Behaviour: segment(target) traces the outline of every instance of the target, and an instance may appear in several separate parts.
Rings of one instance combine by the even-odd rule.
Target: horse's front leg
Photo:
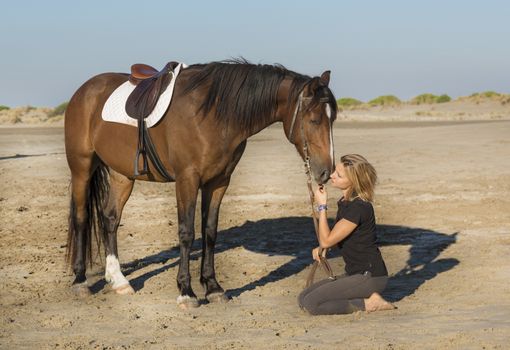
[[[202,187],[202,253],[201,276],[200,280],[206,291],[206,297],[210,302],[227,300],[223,289],[216,280],[214,261],[214,251],[217,233],[218,218],[221,202],[230,182],[230,178],[246,147],[246,140],[239,144],[234,152],[230,161],[227,165],[223,174],[208,183]]]
[[[221,180],[206,184],[202,188],[202,251],[201,274],[200,281],[206,292],[206,297],[209,302],[220,302],[229,300],[224,293],[223,289],[216,280],[214,260],[214,251],[217,234],[217,230],[219,211],[220,205],[224,194],[229,184],[229,179],[223,179]]]
[[[179,268],[177,276],[177,283],[180,293],[177,299],[177,303],[181,308],[198,307],[199,305],[197,298],[191,287],[191,278],[189,268],[190,253],[194,239],[194,226],[195,212],[199,183],[199,179],[197,175],[193,173],[180,175],[176,180],[176,192],[178,211],[178,217],[179,225],[178,230],[180,246],[180,259]]]

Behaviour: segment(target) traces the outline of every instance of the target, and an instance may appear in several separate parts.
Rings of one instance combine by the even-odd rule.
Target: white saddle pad
[[[125,106],[128,96],[137,87],[128,80],[117,88],[109,97],[104,106],[102,112],[102,119],[106,121],[125,124],[137,127],[137,120],[128,116]],[[168,74],[173,74],[171,81],[165,90],[160,96],[154,109],[146,119],[145,119],[147,127],[152,127],[161,119],[167,110],[171,101],[176,79],[181,69],[188,66],[180,62],[173,72]]]

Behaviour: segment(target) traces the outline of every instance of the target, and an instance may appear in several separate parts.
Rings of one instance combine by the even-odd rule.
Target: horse
[[[71,175],[71,194],[66,258],[75,278],[71,287],[76,295],[85,296],[91,293],[87,285],[86,268],[93,260],[92,249],[103,247],[106,256],[105,279],[117,294],[130,294],[135,292],[121,270],[118,256],[117,233],[123,209],[132,191],[135,180],[158,182],[175,182],[178,219],[180,257],[177,281],[179,292],[176,303],[183,308],[198,307],[198,299],[192,288],[189,268],[190,252],[195,236],[194,227],[195,211],[199,189],[201,194],[201,225],[202,247],[200,281],[209,302],[223,302],[229,299],[215,277],[214,251],[220,205],[234,170],[244,152],[248,138],[274,123],[282,122],[285,136],[295,147],[302,159],[308,162],[312,175],[318,184],[326,183],[334,167],[332,124],[336,118],[337,106],[335,97],[329,87],[330,71],[326,71],[319,76],[311,77],[291,71],[281,65],[253,64],[243,59],[236,59],[191,65],[182,70],[176,80],[172,100],[162,119],[149,130],[149,134],[170,179],[157,172],[153,163],[149,162],[148,173],[134,176],[133,163],[137,149],[137,129],[131,126],[102,120],[102,108],[112,92],[130,78],[128,73],[103,73],[89,79],[72,95],[65,113],[65,144],[66,156]]]

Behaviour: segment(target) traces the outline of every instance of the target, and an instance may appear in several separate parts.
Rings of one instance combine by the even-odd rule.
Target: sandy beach
[[[281,126],[275,125],[252,137],[234,175],[221,209],[216,257],[217,276],[231,300],[225,304],[204,304],[186,312],[176,307],[177,288],[178,248],[175,185],[137,182],[124,211],[119,234],[119,253],[123,270],[135,290],[135,295],[119,296],[112,292],[103,279],[104,267],[100,261],[87,272],[93,295],[81,300],[70,293],[72,275],[64,263],[69,197],[69,171],[65,160],[62,124],[27,126],[2,125],[0,135],[0,349],[144,349],[506,349],[510,343],[510,133],[510,105],[484,112],[468,106],[471,113],[446,107],[420,107],[406,114],[401,110],[345,111],[334,125],[335,154],[360,153],[373,163],[379,173],[375,206],[381,250],[390,272],[390,281],[384,296],[399,308],[393,311],[332,316],[309,316],[298,308],[296,298],[302,289],[312,261],[310,251],[316,244],[302,163],[293,146],[285,139]],[[193,286],[200,299],[204,297],[199,281],[201,239],[199,215],[191,265]],[[343,261],[334,248],[329,255],[336,274],[343,273]],[[331,190],[330,207],[335,207],[337,193]],[[417,115],[423,109],[433,114]]]

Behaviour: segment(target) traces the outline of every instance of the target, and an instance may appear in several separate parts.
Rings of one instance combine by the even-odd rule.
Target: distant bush
[[[433,94],[427,93],[416,96],[412,99],[411,99],[410,103],[419,105],[420,104],[429,104],[442,103],[451,101],[451,99],[448,95],[444,94],[439,96]]]
[[[51,117],[52,117],[64,114],[68,104],[68,102],[64,102],[56,107],[50,112],[48,116]]]
[[[380,96],[368,102],[370,105],[375,106],[392,106],[399,105],[401,104],[401,100],[395,96],[393,95],[383,95],[385,96]]]
[[[501,95],[501,94],[494,91],[487,91],[479,93],[474,93],[469,97],[474,97],[489,98],[500,97]]]
[[[9,107],[4,105],[0,105],[0,111],[4,110],[8,110],[11,108]]]
[[[343,107],[347,107],[358,106],[362,104],[363,102],[354,98],[347,97],[345,98],[341,98],[337,100],[337,102],[338,106]]]
[[[446,94],[445,94],[438,96],[436,99],[436,103],[442,103],[449,102],[451,101],[451,97]]]
[[[510,102],[510,95],[508,94],[499,93],[494,91],[483,91],[485,92],[474,93],[467,97],[459,97],[458,100],[461,101],[468,101],[473,102],[477,104],[492,101],[497,102],[499,101],[503,106]]]
[[[431,104],[436,103],[438,96],[428,93],[424,93],[413,98],[410,102],[412,104]]]

